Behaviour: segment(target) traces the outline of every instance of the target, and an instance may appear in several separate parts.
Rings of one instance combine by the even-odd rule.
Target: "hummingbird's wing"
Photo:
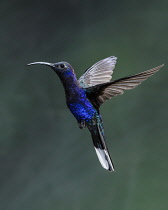
[[[117,58],[118,57],[113,56],[106,58],[102,60],[101,60],[86,70],[84,74],[80,77],[78,81],[81,87],[85,88],[93,86],[100,84],[109,82],[111,80],[112,76],[113,70],[115,67],[116,62]]]
[[[164,66],[164,64],[163,64],[159,66],[143,72],[130,76],[129,76],[112,81],[104,84],[97,85],[93,87],[87,88],[87,95],[90,100],[95,106],[95,107],[99,108],[106,100],[110,99],[115,96],[123,94],[125,90],[129,90],[134,88],[149,77],[153,75],[155,73],[160,70],[160,68]]]

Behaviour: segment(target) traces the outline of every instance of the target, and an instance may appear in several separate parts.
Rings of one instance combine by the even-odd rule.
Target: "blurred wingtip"
[[[158,66],[158,68],[162,68],[165,64],[160,64],[162,65]]]

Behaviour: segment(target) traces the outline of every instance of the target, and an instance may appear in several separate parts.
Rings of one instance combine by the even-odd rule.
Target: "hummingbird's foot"
[[[84,119],[83,121],[79,122],[78,123],[80,129],[84,129],[86,126]]]

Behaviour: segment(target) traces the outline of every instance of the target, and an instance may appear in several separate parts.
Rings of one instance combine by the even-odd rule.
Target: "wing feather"
[[[88,69],[86,71],[79,79],[78,81],[81,86],[85,88],[93,86],[100,84],[109,82],[111,80],[113,72],[113,70],[115,67],[116,62],[117,58],[118,57],[112,56],[107,58],[106,58],[98,62],[92,66]]]
[[[107,100],[112,98],[112,97],[123,94],[125,90],[129,90],[134,88],[140,84],[144,81],[155,73],[160,70],[160,68],[164,66],[164,64],[146,71],[142,72],[141,73],[126,77],[100,85],[96,85],[95,87],[88,88],[88,98],[92,101],[94,105],[98,108]]]

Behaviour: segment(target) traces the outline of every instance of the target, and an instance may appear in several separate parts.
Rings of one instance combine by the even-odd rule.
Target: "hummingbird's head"
[[[63,74],[67,75],[70,74],[74,74],[74,70],[70,64],[66,62],[57,62],[59,63],[54,63],[52,67],[53,70],[58,74]]]
[[[55,63],[41,62],[35,62],[27,64],[28,66],[33,65],[39,64],[41,65],[45,65],[50,67],[59,75],[74,75],[74,73],[75,75],[74,70],[70,64],[66,62],[62,61],[62,62]]]

